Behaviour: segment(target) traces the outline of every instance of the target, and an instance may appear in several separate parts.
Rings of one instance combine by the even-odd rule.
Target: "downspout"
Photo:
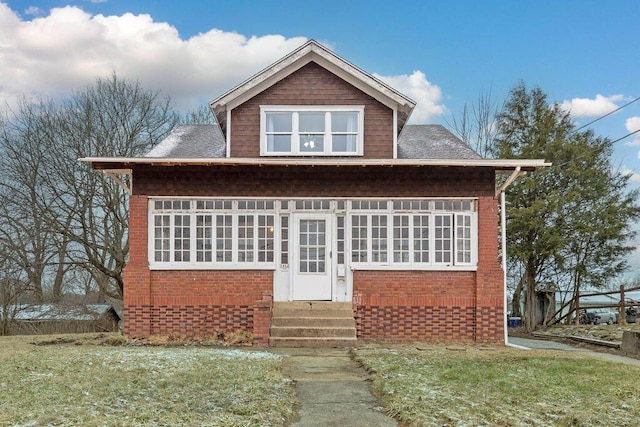
[[[526,349],[526,347],[519,346],[514,344],[510,344],[508,338],[508,327],[507,304],[507,244],[506,221],[506,189],[517,177],[526,173],[522,171],[520,166],[517,166],[510,176],[507,179],[496,191],[496,197],[500,193],[501,213],[501,234],[502,256],[503,280],[503,308],[504,306],[503,318],[504,342],[506,346],[514,347],[522,349]]]
[[[504,311],[503,315],[504,319],[504,339],[505,345],[509,346],[508,337],[507,293],[507,268],[506,245],[507,241],[506,236],[506,196],[505,198],[506,191],[500,191],[501,215],[501,234],[502,256],[503,280],[503,303]]]

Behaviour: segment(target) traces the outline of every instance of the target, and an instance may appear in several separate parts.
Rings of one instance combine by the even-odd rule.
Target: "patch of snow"
[[[177,127],[162,141],[155,147],[146,154],[145,157],[168,157],[173,150],[180,144],[182,137],[186,132],[186,128],[182,127]]]

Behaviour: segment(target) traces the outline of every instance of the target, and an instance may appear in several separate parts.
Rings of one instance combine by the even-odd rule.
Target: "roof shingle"
[[[147,157],[170,158],[220,158],[225,157],[226,145],[225,139],[218,125],[182,125],[173,129],[169,135],[144,156]]]
[[[456,159],[461,160],[468,159],[472,160],[482,158],[475,151],[441,125],[406,125],[398,140],[398,159]],[[226,154],[226,142],[218,125],[183,125],[177,127],[160,143],[144,156],[146,157],[165,158],[224,158]]]
[[[398,139],[398,159],[482,159],[477,153],[461,140],[441,125],[406,125]]]

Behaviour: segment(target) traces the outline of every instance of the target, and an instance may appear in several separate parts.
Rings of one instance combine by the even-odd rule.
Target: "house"
[[[220,330],[244,329],[253,333],[255,345],[303,343],[324,326],[327,336],[343,337],[337,344],[360,339],[409,340],[504,343],[505,313],[503,270],[499,256],[499,195],[518,175],[545,165],[542,160],[485,160],[440,125],[407,125],[415,102],[312,40],[210,103],[218,125],[180,126],[143,158],[90,158],[80,159],[109,174],[132,174],[130,205],[130,258],[124,274],[125,334],[132,336],[175,334],[192,337]],[[508,179],[496,190],[496,173],[507,174]]]
[[[10,334],[40,334],[63,333],[110,332],[118,331],[121,318],[111,304],[76,304],[72,305],[58,304],[24,304],[12,309],[13,317],[10,327]]]

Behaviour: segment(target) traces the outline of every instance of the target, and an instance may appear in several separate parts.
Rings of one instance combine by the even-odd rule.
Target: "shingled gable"
[[[302,46],[234,88],[210,102],[210,106],[222,130],[226,135],[228,118],[228,113],[234,108],[285,78],[309,63],[314,62],[336,75],[393,110],[397,112],[397,131],[395,135],[399,134],[416,104],[415,102],[391,87],[332,52],[314,40],[310,40]]]

